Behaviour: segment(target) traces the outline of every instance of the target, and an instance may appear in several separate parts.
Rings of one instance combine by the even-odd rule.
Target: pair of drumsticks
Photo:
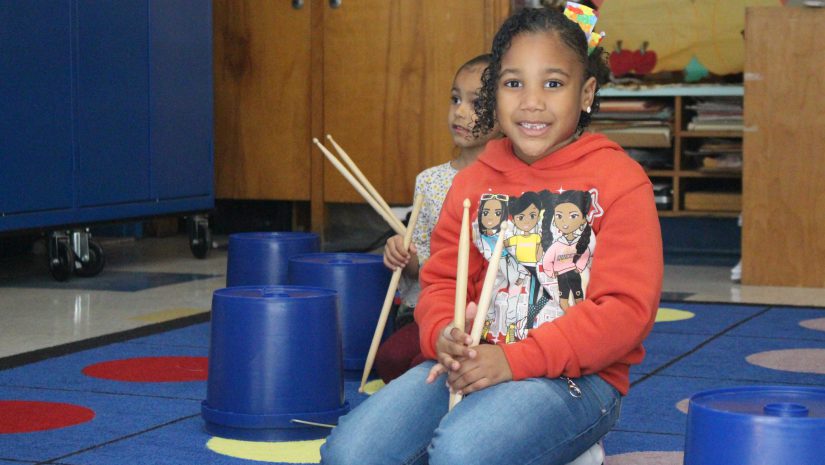
[[[315,137],[313,141],[333,165],[382,218],[400,235],[404,236],[403,247],[408,250],[412,235],[424,198],[420,195],[415,198],[409,224],[406,228],[394,215],[388,205],[348,155],[335,141],[330,134],[327,138],[350,169],[342,163]],[[463,210],[461,230],[459,240],[454,317],[454,326],[465,332],[466,295],[467,291],[469,251],[469,210],[471,203],[469,199],[463,201]],[[503,239],[507,226],[506,222],[502,226],[487,269],[471,333],[472,341],[471,346],[479,345],[483,323],[491,301],[492,290],[497,273],[503,247]],[[403,269],[398,267],[393,273],[376,327],[363,371],[359,392],[363,391],[374,361]],[[450,394],[450,410],[461,400],[461,396],[457,394]]]
[[[327,138],[349,168],[340,161],[315,137],[313,141],[335,167],[384,220],[389,224],[396,233],[403,236],[403,248],[408,249],[412,239],[412,235],[424,198],[420,195],[415,198],[413,208],[408,226],[406,227],[395,217],[388,205],[360,170],[354,162],[334,140],[330,134]],[[375,330],[365,364],[360,386],[358,392],[363,392],[368,377],[374,363],[375,356],[382,337],[403,269],[400,267],[393,272]]]
[[[468,273],[469,251],[469,210],[471,203],[469,199],[464,199],[463,204],[462,224],[460,232],[456,281],[456,292],[453,325],[464,333],[465,329],[466,300]],[[507,223],[502,223],[496,243],[489,261],[477,307],[470,334],[472,341],[470,347],[477,346],[480,342],[483,323],[491,302],[492,292],[499,266],[499,262],[502,254],[505,231],[507,230]],[[462,395],[455,393],[451,393],[449,406],[450,410],[461,401]]]

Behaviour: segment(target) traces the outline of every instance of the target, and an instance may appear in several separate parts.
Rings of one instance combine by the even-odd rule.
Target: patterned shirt
[[[458,170],[452,167],[450,161],[446,163],[428,168],[417,175],[415,186],[415,197],[422,194],[425,198],[413,232],[412,241],[416,247],[420,266],[423,266],[430,255],[430,236],[437,222],[448,191]],[[403,275],[399,287],[403,303],[411,307],[417,303],[420,286],[417,279],[411,279]]]

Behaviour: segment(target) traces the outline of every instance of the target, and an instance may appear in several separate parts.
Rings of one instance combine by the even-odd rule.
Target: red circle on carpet
[[[71,404],[51,402],[11,400],[0,400],[0,434],[23,433],[56,429],[71,426],[89,421],[95,417],[95,412],[87,408]]]
[[[82,370],[83,374],[92,377],[118,381],[135,382],[176,382],[199,381],[207,380],[208,362],[207,357],[145,357],[103,362],[88,366]]]

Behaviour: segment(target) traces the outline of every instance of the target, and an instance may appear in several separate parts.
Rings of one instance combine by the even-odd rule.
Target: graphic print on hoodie
[[[515,379],[565,376],[574,378],[595,372],[624,394],[629,388],[629,367],[642,362],[645,353],[641,343],[653,326],[661,294],[663,263],[661,232],[650,179],[644,169],[617,145],[601,134],[585,133],[576,140],[545,157],[528,164],[518,158],[508,137],[490,141],[477,160],[456,175],[431,238],[431,258],[420,271],[422,293],[414,314],[420,330],[421,351],[427,358],[437,359],[436,344],[445,327],[454,319],[457,264],[464,200],[470,200],[471,230],[476,230],[468,261],[467,302],[478,303],[490,255],[502,222],[508,222],[508,246],[502,254],[487,319],[486,342],[496,342],[504,352]],[[589,195],[590,206],[580,206],[585,193]],[[526,194],[535,200],[512,202]]]
[[[520,196],[486,193],[480,196],[473,228],[473,243],[488,262],[503,225],[508,224],[503,242],[504,246],[493,291],[492,301],[485,319],[482,335],[490,343],[509,343],[524,339],[529,330],[564,314],[567,308],[584,300],[591,262],[597,241],[589,222],[600,210],[596,188],[589,191],[567,190],[560,188],[555,193],[548,190],[523,192]]]

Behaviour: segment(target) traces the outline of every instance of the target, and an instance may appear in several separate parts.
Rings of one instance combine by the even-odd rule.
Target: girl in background
[[[424,170],[416,177],[415,196],[424,194],[425,200],[414,229],[410,249],[404,250],[402,236],[396,235],[388,239],[384,251],[384,264],[392,270],[403,267],[402,278],[399,284],[401,303],[398,313],[398,320],[403,320],[406,315],[411,315],[417,301],[420,288],[418,281],[420,268],[430,256],[430,236],[439,216],[443,202],[456,174],[474,161],[489,140],[499,135],[495,125],[483,133],[474,130],[475,115],[474,106],[481,84],[482,73],[490,62],[490,55],[486,54],[475,57],[460,67],[453,80],[448,115],[448,123],[454,144],[459,150],[457,157],[450,161]],[[418,326],[413,322],[401,327],[379,346],[374,365],[377,373],[386,384],[410,368],[425,360],[421,354],[418,333]]]

